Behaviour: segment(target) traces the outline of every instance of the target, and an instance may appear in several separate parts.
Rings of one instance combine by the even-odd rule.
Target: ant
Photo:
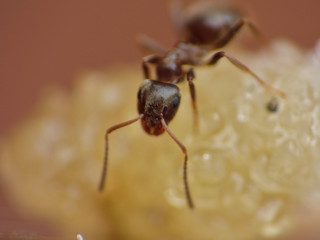
[[[184,162],[183,173],[184,185],[189,207],[192,208],[194,207],[189,188],[187,178],[187,168],[188,156],[186,147],[183,144],[168,127],[168,123],[173,119],[178,109],[180,103],[181,95],[178,87],[173,84],[150,80],[144,80],[140,86],[137,96],[138,100],[138,104],[137,104],[139,116],[133,119],[114,125],[107,130],[105,136],[105,150],[103,170],[100,182],[99,189],[101,192],[103,189],[106,176],[106,171],[108,159],[108,136],[111,132],[140,120],[143,128],[148,134],[157,136],[166,131],[169,135],[177,144],[185,155]]]
[[[206,11],[198,11],[194,12],[191,18],[176,20],[181,28],[185,33],[185,41],[178,42],[173,49],[167,52],[159,44],[148,38],[143,38],[141,43],[144,47],[157,53],[143,58],[142,66],[145,79],[140,86],[137,96],[138,100],[138,117],[115,125],[107,129],[105,136],[105,151],[103,169],[99,189],[103,190],[106,176],[106,172],[108,160],[108,137],[111,132],[140,120],[143,128],[146,133],[157,136],[165,132],[173,139],[184,154],[183,176],[184,188],[188,205],[191,210],[194,206],[189,187],[187,175],[187,168],[188,156],[186,147],[183,144],[169,129],[168,124],[174,117],[178,109],[181,97],[179,89],[176,84],[182,81],[186,78],[188,82],[192,101],[192,106],[194,114],[194,124],[197,125],[198,112],[196,105],[196,96],[195,87],[193,83],[195,76],[192,66],[209,65],[214,65],[223,57],[227,58],[231,63],[243,71],[248,73],[267,89],[277,95],[284,98],[286,93],[274,88],[265,82],[257,75],[241,62],[223,51],[213,53],[211,51],[224,46],[229,42],[242,26],[247,25],[257,34],[259,33],[251,22],[241,17],[234,9],[206,8]],[[150,72],[148,64],[153,64],[156,68],[156,80],[150,80]],[[185,70],[185,64],[189,66]]]

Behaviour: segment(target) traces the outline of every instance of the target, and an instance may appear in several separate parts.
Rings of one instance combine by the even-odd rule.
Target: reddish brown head
[[[181,97],[180,92],[178,87],[174,85],[169,83],[165,83],[151,80],[145,80],[141,85],[138,92],[138,110],[139,114],[143,114],[141,121],[143,129],[149,134],[154,135],[159,135],[165,131],[164,127],[161,122],[161,118],[163,118],[167,124],[172,120],[176,113],[179,106],[180,101]]]

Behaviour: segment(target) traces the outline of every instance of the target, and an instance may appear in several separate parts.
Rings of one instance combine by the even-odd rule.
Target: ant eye
[[[173,107],[176,107],[174,108],[178,107],[180,100],[180,99],[177,95],[173,100]]]

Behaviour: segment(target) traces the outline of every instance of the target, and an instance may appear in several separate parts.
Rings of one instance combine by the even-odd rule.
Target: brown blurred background
[[[138,62],[142,56],[136,45],[135,38],[139,33],[146,33],[167,46],[171,46],[174,42],[176,37],[169,18],[168,10],[169,0],[162,1],[154,0],[129,0],[115,1],[107,0],[85,1],[81,0],[53,1],[46,1],[34,0],[22,1],[0,0],[0,7],[0,133],[0,137],[27,112],[35,103],[42,88],[52,84],[62,85],[70,88],[75,75],[83,69],[104,69],[112,64]],[[319,36],[319,26],[320,18],[319,11],[320,1],[314,0],[295,0],[266,1],[258,0],[240,0],[235,2],[250,13],[258,23],[264,33],[269,37],[286,37],[305,47],[313,47]]]
[[[1,0],[0,7],[0,138],[4,136],[12,126],[14,126],[37,101],[39,94],[44,87],[54,84],[63,86],[67,89],[71,89],[75,74],[84,69],[104,69],[113,65],[123,63],[134,63],[139,67],[138,63],[142,55],[136,45],[135,38],[140,33],[145,33],[167,46],[171,46],[176,38],[173,27],[170,22],[168,11],[169,0],[162,1],[156,0],[126,0],[118,1],[104,0],[86,1],[80,0],[50,1],[33,0],[23,1]],[[277,1],[247,0],[237,0],[237,4],[250,13],[256,21],[265,35],[269,37],[287,37],[303,47],[310,48],[314,46],[319,36],[319,27],[320,17],[319,12],[320,0],[281,0]],[[17,222],[8,206],[8,202],[0,197],[0,221],[10,218],[13,222]],[[31,226],[23,223],[19,224],[27,229]]]

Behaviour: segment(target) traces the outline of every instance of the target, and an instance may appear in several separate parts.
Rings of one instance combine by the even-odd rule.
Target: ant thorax
[[[156,67],[156,71],[157,81],[164,82],[176,83],[182,81],[184,76],[184,72],[183,68],[183,64],[196,66],[202,64],[202,58],[208,51],[206,48],[193,45],[189,43],[180,42],[170,51],[157,63]]]
[[[157,81],[164,82],[171,82],[171,83],[175,81],[183,75],[182,63],[181,59],[183,52],[179,51],[179,49],[175,49],[171,51],[157,64],[156,69]]]
[[[178,42],[175,46],[174,50],[179,57],[180,60],[182,64],[186,64],[190,65],[197,66],[202,64],[202,57],[206,55],[210,49],[206,46],[201,46],[195,45],[191,43],[185,42]]]

